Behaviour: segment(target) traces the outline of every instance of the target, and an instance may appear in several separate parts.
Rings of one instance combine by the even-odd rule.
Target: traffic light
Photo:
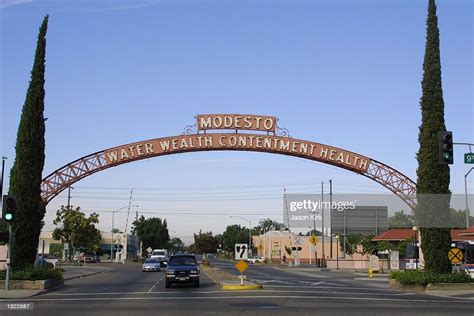
[[[453,164],[453,139],[452,132],[448,131],[438,132],[438,156],[439,164],[445,165],[448,164]]]
[[[16,209],[16,201],[14,197],[8,195],[4,195],[3,197],[2,218],[6,223],[10,224],[14,221],[15,217]]]

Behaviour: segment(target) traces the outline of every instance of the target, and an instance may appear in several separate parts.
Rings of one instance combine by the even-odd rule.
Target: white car
[[[158,259],[154,258],[150,258],[146,259],[142,266],[142,270],[143,272],[152,271],[160,271],[160,262]]]
[[[263,257],[249,257],[247,260],[248,263],[252,263],[252,264],[256,263],[260,263],[263,262],[264,258],[263,260]]]

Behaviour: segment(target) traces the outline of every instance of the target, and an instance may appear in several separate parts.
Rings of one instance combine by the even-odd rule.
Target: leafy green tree
[[[222,248],[226,251],[232,253],[234,252],[234,248],[236,243],[248,243],[249,239],[249,233],[248,229],[239,225],[229,225],[226,229],[222,235]]]
[[[64,248],[64,245],[62,244],[56,243],[52,243],[54,244],[50,244],[49,251],[49,253],[57,256],[61,257],[62,252]]]
[[[194,243],[186,247],[185,246],[185,250],[189,253],[196,254],[198,253],[198,251],[195,244]]]
[[[46,36],[48,21],[48,16],[45,16],[39,31],[34,62],[31,74],[31,78],[22,112],[17,135],[15,160],[11,170],[9,194],[17,198],[17,212],[15,222],[12,226],[12,266],[17,270],[33,264],[36,257],[40,233],[44,223],[45,207],[41,198],[41,183],[45,157],[44,152],[45,147],[44,100]]]
[[[219,239],[214,236],[213,236],[212,232],[206,232],[204,233],[200,230],[198,234],[194,234],[194,240],[195,240],[194,244],[196,249],[198,253],[202,254],[213,253],[217,253],[217,250],[219,246]]]
[[[184,251],[184,244],[180,238],[174,237],[175,238],[171,238],[168,244],[168,250],[173,253],[176,253]]]
[[[420,228],[421,238],[421,247],[423,252],[426,271],[438,273],[447,273],[451,271],[451,265],[447,257],[451,242],[450,229],[445,226],[449,221],[449,196],[450,170],[448,165],[441,165],[438,161],[438,150],[437,143],[438,133],[446,130],[444,115],[444,104],[442,88],[438,21],[435,0],[429,0],[427,24],[427,33],[423,68],[422,95],[420,103],[422,119],[418,138],[420,146],[417,156],[418,165],[417,174],[417,197],[418,205],[415,212],[417,224]]]
[[[406,247],[407,249],[408,244],[413,244],[414,242],[414,237],[409,237],[400,243],[398,247],[400,257],[405,258],[406,256]]]
[[[450,209],[450,223],[449,227],[454,228],[460,228],[465,229],[466,227],[466,214],[465,210],[460,210]],[[469,216],[469,221],[471,227],[474,222],[474,216]]]
[[[260,235],[261,230],[263,229],[267,229],[271,227],[272,227],[273,230],[281,230],[285,228],[285,225],[269,218],[264,218],[266,219],[260,219],[259,224],[252,229],[252,235]]]
[[[142,242],[142,253],[146,253],[146,250],[149,246],[153,249],[157,249],[166,248],[169,244],[170,238],[166,219],[156,218],[154,217],[150,218],[146,218],[142,216],[133,222],[133,227],[132,232],[138,236]]]
[[[395,249],[394,245],[392,245],[389,241],[385,240],[381,240],[383,241],[377,242],[376,246],[376,250],[379,251],[389,251]]]
[[[375,254],[376,250],[377,250],[376,243],[372,241],[374,235],[351,234],[346,236],[346,238],[340,238],[340,243],[341,249],[344,249],[344,241],[346,244],[346,254],[353,255],[357,250],[358,246],[362,246],[362,254]]]
[[[306,233],[305,235],[307,236],[311,236],[313,235],[318,236],[322,236],[322,232],[318,230],[311,229],[311,230]]]
[[[390,216],[388,219],[388,225],[390,229],[395,228],[412,228],[415,224],[415,223],[413,215],[405,213],[404,213],[403,209],[399,211],[394,213],[394,215]]]
[[[370,235],[363,235],[360,241],[361,246],[362,244],[363,250],[363,254],[369,254],[373,255],[376,254],[377,250],[377,243],[371,240],[376,236],[372,234]]]
[[[60,210],[57,211],[56,218],[53,223],[56,227],[53,232],[53,238],[62,241],[62,243],[69,243],[72,250],[72,255],[76,249],[93,250],[97,250],[100,246],[101,237],[100,230],[94,226],[99,223],[99,214],[93,213],[88,217],[86,217],[85,213],[81,212],[79,207],[74,209],[72,206],[61,206]]]

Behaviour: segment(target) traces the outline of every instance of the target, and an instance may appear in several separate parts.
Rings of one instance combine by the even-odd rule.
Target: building
[[[295,234],[286,230],[284,231],[269,231],[262,235],[252,237],[253,246],[257,251],[257,255],[263,257],[269,261],[282,262],[284,258],[287,262],[295,262],[295,259],[298,257],[301,263],[312,263],[323,258],[323,247],[322,236],[317,236],[318,240],[315,247],[310,241],[310,236],[303,236]],[[338,248],[335,236],[324,236],[324,258],[328,259],[335,258]],[[293,250],[290,257],[284,247],[301,247],[301,250]]]
[[[109,260],[111,253],[113,258],[118,260],[133,259],[137,258],[139,254],[139,241],[138,237],[133,235],[120,233],[113,234],[113,243],[112,240],[112,234],[109,232],[101,231],[101,238],[100,247],[103,253],[101,257],[104,260]],[[49,254],[55,251],[54,249],[54,245],[61,245],[61,241],[55,240],[52,236],[52,231],[47,231],[40,234],[38,249],[38,253],[42,253]],[[126,249],[126,253],[120,251],[120,245]],[[72,252],[72,249],[68,250]]]
[[[410,238],[415,238],[415,232],[410,228],[398,228],[396,229],[391,229],[374,237],[372,240],[375,241],[383,241],[383,240],[391,242],[398,243]],[[451,238],[453,242],[471,240],[469,241],[474,241],[474,227],[470,227],[469,229],[451,229]]]

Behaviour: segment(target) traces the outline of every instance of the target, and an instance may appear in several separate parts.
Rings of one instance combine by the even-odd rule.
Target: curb
[[[221,285],[222,289],[225,290],[249,290],[262,289],[263,287],[263,285],[259,284],[246,284],[242,285],[238,284],[226,284],[224,281]]]
[[[222,280],[220,281],[215,278],[212,277],[210,273],[209,273],[204,269],[200,270],[205,273],[215,284],[221,287],[221,289],[226,290],[249,290],[262,289],[264,285],[260,284],[257,284],[248,282],[247,284],[241,285],[235,281],[227,280]]]
[[[63,278],[64,281],[69,280],[75,279],[98,274],[111,271],[115,269],[113,268],[109,268],[107,269],[102,271],[98,271],[84,274],[79,275],[67,278]]]

